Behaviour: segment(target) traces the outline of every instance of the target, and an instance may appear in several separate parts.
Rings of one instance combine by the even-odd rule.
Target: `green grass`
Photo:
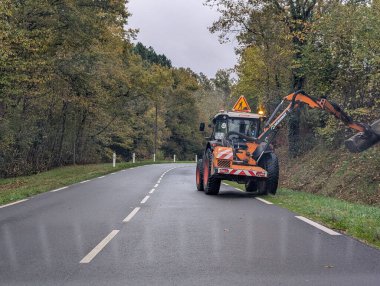
[[[303,216],[309,218],[333,229],[340,231],[358,239],[370,245],[380,248],[380,208],[361,204],[353,203],[329,197],[285,189],[280,189],[275,196],[263,196],[263,198],[279,206],[283,207]],[[233,186],[244,190],[244,187],[235,183],[227,182]]]
[[[96,164],[71,166],[56,168],[49,171],[29,176],[25,176],[13,178],[0,179],[0,205],[23,199],[34,195],[76,183],[85,180],[90,179],[124,169],[150,164],[154,163],[151,161],[145,161],[141,162],[138,162],[134,164],[130,162],[118,163],[114,169],[111,164]],[[172,163],[168,161],[158,161],[157,164],[164,163]],[[184,163],[183,161],[177,163]]]

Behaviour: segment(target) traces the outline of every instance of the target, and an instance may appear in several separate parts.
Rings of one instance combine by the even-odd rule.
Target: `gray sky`
[[[152,46],[158,54],[164,54],[171,60],[173,65],[177,67],[189,67],[197,73],[202,72],[208,76],[213,77],[218,69],[232,68],[236,63],[237,58],[234,52],[234,48],[232,43],[224,44],[220,44],[216,35],[209,32],[207,28],[218,18],[217,12],[208,7],[202,5],[203,0],[130,0],[128,7],[129,12],[133,14],[129,21],[129,27],[141,29],[136,40],[141,42],[146,46]]]

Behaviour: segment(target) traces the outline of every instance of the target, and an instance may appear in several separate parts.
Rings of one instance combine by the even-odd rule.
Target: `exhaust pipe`
[[[350,138],[346,140],[345,141],[345,145],[348,150],[353,153],[358,153],[363,151],[369,148],[379,142],[380,142],[380,119],[372,123],[368,131],[366,132],[360,132],[356,134]]]

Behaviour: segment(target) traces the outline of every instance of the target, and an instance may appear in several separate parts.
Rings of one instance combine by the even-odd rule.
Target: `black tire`
[[[255,178],[249,178],[247,182],[245,183],[245,187],[246,191],[252,193],[257,192],[257,179]]]
[[[266,178],[258,179],[257,183],[258,191],[260,195],[265,195],[269,193],[273,195],[275,195],[277,191],[279,178],[279,164],[277,156],[273,153],[268,153],[263,155],[259,162],[259,166],[266,170],[268,173],[268,177]]]
[[[196,168],[196,186],[198,191],[204,191],[203,178],[203,160],[201,159],[199,160],[198,160]]]
[[[204,190],[205,194],[210,195],[217,195],[219,192],[221,183],[221,179],[215,178],[216,177],[209,175],[211,174],[212,158],[212,154],[210,149],[207,149],[203,161],[203,182]]]

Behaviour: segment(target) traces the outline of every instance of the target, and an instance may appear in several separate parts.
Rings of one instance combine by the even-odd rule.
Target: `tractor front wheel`
[[[247,182],[245,184],[245,188],[247,192],[253,193],[257,191],[257,179],[255,178],[249,178]]]
[[[203,182],[204,190],[205,194],[210,195],[217,195],[219,192],[221,181],[221,179],[216,178],[211,175],[212,161],[212,153],[210,149],[207,149],[205,156],[203,160]]]
[[[265,195],[269,193],[275,195],[277,190],[279,177],[279,164],[277,156],[273,153],[268,153],[263,155],[259,163],[259,166],[266,170],[268,174],[268,177],[264,179],[264,178],[260,179],[257,181],[257,185],[258,191],[260,195]]]
[[[204,191],[203,178],[203,160],[201,159],[199,160],[198,160],[196,168],[196,186],[198,191]]]

